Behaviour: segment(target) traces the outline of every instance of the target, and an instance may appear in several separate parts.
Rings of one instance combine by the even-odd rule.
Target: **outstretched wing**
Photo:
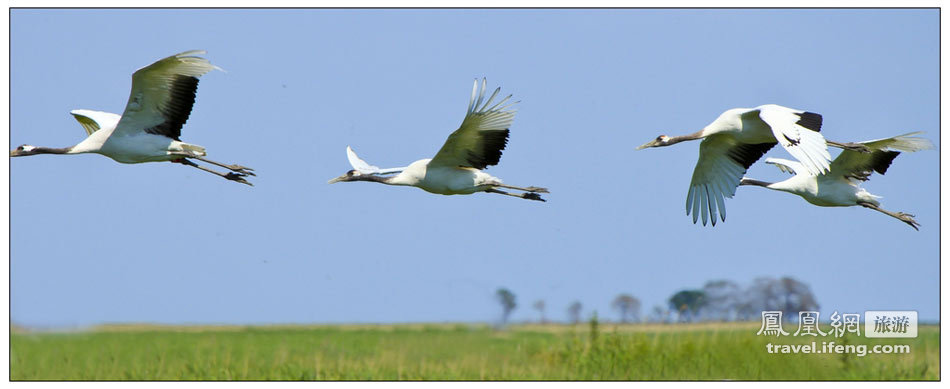
[[[511,94],[495,104],[491,104],[501,89],[496,89],[488,99],[484,100],[486,81],[483,77],[480,93],[478,86],[478,80],[475,81],[467,113],[459,129],[452,133],[438,152],[430,162],[428,166],[465,167],[483,169],[488,166],[497,165],[508,140],[509,128],[516,113],[512,110],[507,109],[517,102],[508,103]]]
[[[831,175],[866,177],[873,171],[883,175],[889,167],[894,158],[898,155],[899,151],[910,152],[934,148],[933,143],[927,139],[915,136],[923,132],[913,132],[888,138],[859,142],[871,149],[870,153],[847,150],[843,150],[839,156],[831,163]]]
[[[771,129],[776,140],[794,157],[801,162],[804,168],[813,175],[818,175],[829,171],[831,159],[825,139],[820,133],[822,117],[816,113],[802,111],[776,105],[764,105],[756,108],[759,116]]]
[[[796,161],[788,160],[787,159],[773,158],[765,158],[765,163],[774,165],[780,169],[783,172],[795,175],[800,173],[798,172],[803,172],[803,174],[807,174],[807,171],[802,164]]]
[[[111,129],[115,128],[120,120],[121,116],[113,113],[80,109],[77,109],[70,112],[85,130],[88,136],[101,129]]]
[[[687,197],[686,206],[687,216],[692,212],[694,224],[701,214],[704,226],[711,217],[713,227],[716,225],[717,211],[723,222],[726,216],[724,199],[733,197],[741,179],[749,167],[775,145],[774,143],[749,144],[739,143],[730,134],[717,134],[706,137],[700,144],[700,155],[694,170]]]
[[[928,139],[916,136],[924,133],[922,131],[918,131],[887,138],[858,142],[872,149],[892,149],[907,152],[914,152],[922,150],[934,148],[934,144]]]
[[[127,105],[114,135],[129,135],[144,131],[151,134],[162,135],[179,141],[181,128],[188,118],[194,103],[198,82],[198,77],[214,69],[219,69],[207,60],[196,55],[204,54],[204,51],[187,51],[160,60],[135,72],[132,77],[132,88]]]
[[[353,168],[362,174],[382,174],[397,173],[405,170],[406,167],[382,169],[376,166],[370,164],[359,158],[355,152],[351,147],[347,146],[347,156],[349,162]]]

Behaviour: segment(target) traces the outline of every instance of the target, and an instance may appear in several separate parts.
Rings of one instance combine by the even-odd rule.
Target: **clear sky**
[[[128,98],[132,71],[163,57],[190,49],[206,49],[208,60],[226,70],[205,75],[181,139],[207,147],[210,159],[256,168],[253,189],[171,162],[124,165],[98,155],[25,157],[10,160],[11,315],[14,323],[36,326],[81,326],[107,322],[209,323],[262,323],[494,321],[501,312],[492,295],[498,287],[509,287],[519,299],[512,320],[535,319],[532,302],[544,298],[550,319],[565,320],[568,303],[582,301],[585,312],[616,319],[608,304],[619,292],[641,298],[645,313],[682,288],[699,288],[708,280],[728,278],[745,286],[758,276],[791,276],[812,286],[823,313],[897,309],[918,310],[922,321],[939,319],[938,149],[900,155],[885,176],[875,175],[864,187],[882,197],[883,208],[916,214],[920,232],[888,216],[861,208],[819,208],[791,195],[745,186],[727,203],[728,219],[715,227],[694,225],[684,210],[687,188],[698,154],[698,141],[639,151],[633,148],[661,134],[676,135],[698,131],[726,109],[772,103],[822,113],[826,138],[856,142],[916,131],[939,143],[939,15],[937,10],[124,10],[15,10],[10,12],[10,143],[62,147],[80,142],[85,133],[68,111],[81,108],[121,113]],[[328,185],[326,181],[349,170],[344,148],[351,144],[366,161],[384,168],[432,157],[465,114],[473,79],[482,77],[521,101],[501,163],[487,171],[511,184],[548,186],[547,204],[488,194],[441,197],[418,189],[357,182]],[[747,175],[771,182],[786,175],[760,161]],[[778,146],[766,156],[791,158]]]

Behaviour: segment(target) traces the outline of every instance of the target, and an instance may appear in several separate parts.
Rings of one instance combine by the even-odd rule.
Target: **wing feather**
[[[718,207],[720,211],[720,216],[723,222],[725,220],[726,216],[726,210],[724,202],[724,198],[720,196],[716,196],[718,197],[715,197]],[[720,193],[724,192],[723,188],[720,188]],[[715,217],[713,217],[713,221],[715,221]],[[722,184],[721,181],[720,184]]]
[[[771,129],[775,138],[792,156],[801,161],[807,171],[815,175],[820,175],[830,170],[831,158],[824,138],[820,133],[821,115],[815,113],[801,111],[775,105],[764,105],[757,108],[760,117]]]
[[[698,209],[693,208],[694,191],[695,187],[690,185],[687,196],[686,209],[686,214],[689,215],[692,213],[694,216],[694,224],[696,221],[695,215],[697,214]]]
[[[700,203],[701,207],[700,207],[702,214],[702,219],[703,225],[707,225],[708,215],[708,205],[707,201],[709,197],[706,186],[705,184],[699,186],[700,199]]]
[[[362,174],[384,174],[397,173],[405,170],[405,167],[395,168],[387,168],[383,169],[378,167],[379,166],[372,165],[361,159],[350,146],[347,146],[347,154],[348,160],[354,170],[356,170]]]
[[[934,148],[934,144],[928,139],[916,136],[924,133],[921,131],[917,131],[888,138],[865,141],[859,143],[863,144],[872,149],[893,149],[898,151],[911,152]]]
[[[934,148],[933,143],[927,139],[915,136],[923,132],[913,132],[889,138],[858,142],[870,148],[872,152],[866,153],[848,150],[843,150],[831,164],[831,174],[848,177],[860,176],[866,176],[872,172],[877,172],[883,175],[900,151],[911,152]]]
[[[478,79],[475,82],[467,113],[460,128],[451,134],[442,147],[430,162],[429,166],[469,167],[477,169],[483,169],[497,164],[507,143],[509,128],[514,119],[515,111],[507,109],[517,102],[506,104],[511,97],[511,94],[492,106],[492,102],[501,90],[497,87],[488,99],[484,99],[487,82],[484,78],[479,89]]]
[[[805,170],[803,165],[797,161],[793,161],[785,159],[775,158],[766,158],[764,162],[768,164],[771,164],[777,167],[783,172],[795,175],[800,173],[802,174],[808,174],[807,170]]]
[[[88,136],[101,129],[112,129],[116,127],[121,117],[116,114],[107,112],[78,109],[70,112],[85,130]]]
[[[701,217],[705,226],[710,217],[713,227],[717,222],[717,218],[725,222],[726,209],[724,198],[732,198],[735,193],[741,179],[750,165],[761,158],[775,143],[751,144],[740,144],[729,134],[719,134],[706,137],[700,144],[700,155],[694,170],[687,197],[686,209],[688,216],[692,211],[694,224]]]
[[[160,60],[133,73],[131,93],[126,107],[115,133],[117,135],[129,135],[143,131],[179,140],[181,128],[188,119],[194,103],[199,77],[212,70],[221,69],[211,64],[207,59],[196,56],[206,53],[198,50],[184,52]]]

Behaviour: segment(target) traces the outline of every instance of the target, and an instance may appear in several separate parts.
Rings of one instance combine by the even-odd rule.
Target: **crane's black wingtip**
[[[795,123],[808,129],[816,132],[820,132],[823,120],[821,115],[817,113],[811,112],[804,112],[796,114],[801,118]]]
[[[482,131],[479,133],[480,141],[475,152],[469,150],[467,160],[471,167],[478,169],[483,169],[489,166],[497,165],[507,144],[509,133],[509,128],[502,130]]]
[[[900,152],[887,150],[888,151],[883,151],[873,152],[871,155],[871,165],[874,171],[882,175],[884,175],[894,159],[900,154]]]

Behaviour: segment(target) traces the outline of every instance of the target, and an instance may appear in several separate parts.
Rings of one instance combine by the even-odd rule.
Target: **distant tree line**
[[[782,311],[784,320],[797,320],[798,312],[818,310],[819,306],[816,298],[808,285],[791,277],[784,277],[777,279],[769,277],[760,277],[753,280],[750,285],[743,287],[731,280],[715,280],[707,282],[701,289],[681,290],[669,298],[666,309],[660,306],[653,307],[650,321],[656,322],[731,321],[743,321],[756,320],[761,317],[761,311]]]
[[[797,320],[798,312],[819,310],[819,306],[813,293],[808,285],[791,277],[784,277],[777,279],[769,277],[760,277],[753,280],[750,285],[743,287],[731,280],[713,280],[708,282],[700,289],[685,289],[675,292],[667,301],[666,306],[657,305],[652,308],[649,315],[645,317],[641,316],[641,301],[634,296],[626,293],[620,294],[613,299],[610,306],[618,315],[619,322],[623,323],[649,321],[654,322],[739,321],[757,320],[763,311],[782,311],[784,319],[791,321]],[[502,308],[501,327],[507,324],[511,313],[517,306],[515,294],[506,288],[499,288],[494,295]],[[574,301],[566,308],[568,321],[575,325],[583,320],[582,316],[583,304],[579,301]],[[531,306],[539,313],[539,323],[548,323],[545,300],[537,300]]]

